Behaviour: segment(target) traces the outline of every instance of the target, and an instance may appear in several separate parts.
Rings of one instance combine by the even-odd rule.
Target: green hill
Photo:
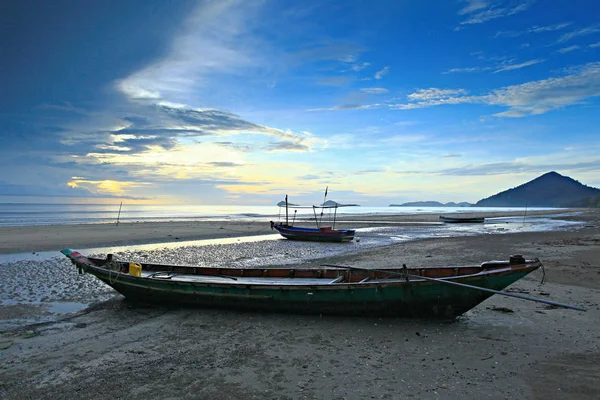
[[[598,207],[600,204],[600,189],[595,188],[584,185],[574,179],[559,174],[553,171],[545,174],[531,181],[516,187],[499,193],[479,201],[474,205],[478,207],[590,207]]]

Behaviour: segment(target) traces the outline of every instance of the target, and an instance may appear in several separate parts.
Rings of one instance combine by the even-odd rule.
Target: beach
[[[347,217],[338,222],[340,228],[355,227],[359,231],[355,243],[319,247],[279,239],[265,222],[199,221],[0,228],[0,254],[27,253],[27,257],[2,263],[6,299],[0,307],[0,320],[6,321],[0,339],[0,397],[10,399],[104,398],[261,399],[481,399],[595,399],[600,397],[600,331],[600,213],[593,209],[530,213],[528,222],[517,213],[474,214],[497,220],[495,224],[476,228],[448,227],[437,220],[439,214]],[[270,262],[274,265],[296,264],[310,267],[328,263],[376,269],[392,265],[427,266],[478,264],[483,261],[507,259],[512,253],[540,259],[545,267],[510,286],[509,291],[587,308],[582,312],[496,295],[454,321],[418,320],[387,318],[353,318],[324,315],[294,315],[242,312],[233,310],[174,308],[139,305],[126,300],[90,276],[79,276],[64,256],[36,261],[37,254],[69,247],[78,250],[114,246],[117,256],[164,262],[175,259],[200,265],[218,261],[243,266]],[[53,313],[44,303],[83,304],[87,306],[72,313]],[[564,221],[557,229],[536,231],[536,217]],[[218,240],[202,246],[193,245],[195,240]],[[132,244],[151,247],[126,250]]]

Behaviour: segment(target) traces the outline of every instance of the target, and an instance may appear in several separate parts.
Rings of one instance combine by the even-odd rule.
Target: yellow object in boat
[[[130,262],[129,265],[129,274],[133,276],[141,277],[142,266],[138,263]]]

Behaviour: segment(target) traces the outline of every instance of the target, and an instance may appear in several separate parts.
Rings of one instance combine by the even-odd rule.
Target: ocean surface
[[[268,221],[285,215],[285,209],[274,206],[268,206],[198,205],[137,205],[123,204],[120,211],[120,204],[54,204],[32,203],[0,203],[0,226],[28,226],[51,225],[108,223],[125,222],[155,222],[174,221],[225,220]],[[555,210],[557,209],[527,208],[459,207],[360,207],[343,207],[337,209],[337,216],[402,214],[437,213],[456,213],[510,211],[523,211],[524,216],[527,210]],[[313,216],[312,210],[299,209],[296,216],[300,218]],[[294,216],[294,208],[289,208],[290,217]],[[327,214],[333,215],[333,211],[328,209]]]

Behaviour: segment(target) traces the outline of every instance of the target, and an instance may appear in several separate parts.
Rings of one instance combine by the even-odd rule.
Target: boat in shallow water
[[[290,226],[285,224],[276,224],[271,221],[271,228],[277,230],[284,238],[292,240],[328,242],[348,242],[353,240],[355,235],[356,230],[340,229],[334,229],[331,227],[311,228]]]
[[[435,318],[453,318],[462,314],[541,266],[540,260],[526,260],[521,256],[511,256],[509,261],[490,261],[471,266],[448,266],[432,268],[394,268],[374,269],[327,265],[317,268],[269,268],[201,267],[115,261],[110,253],[105,259],[87,257],[73,250],[66,249],[61,251],[83,272],[92,274],[130,300],[147,303],[170,304],[296,313]]]
[[[270,220],[271,230],[276,229],[285,239],[304,241],[331,242],[349,242],[353,240],[357,230],[349,229],[335,229],[335,222],[337,214],[337,209],[340,207],[357,206],[355,205],[344,205],[333,201],[325,202],[327,194],[326,188],[324,202],[321,206],[302,206],[288,202],[288,195],[285,196],[285,200],[279,203],[278,206],[285,209],[285,223],[280,222],[276,223]],[[293,226],[293,222],[289,221],[289,211],[290,206],[296,209],[305,209],[309,208],[313,210],[316,227],[314,228]],[[330,210],[334,210],[332,226],[323,226],[323,214],[324,210]],[[317,214],[316,209],[320,210],[320,219]],[[295,214],[293,220],[295,222]]]

